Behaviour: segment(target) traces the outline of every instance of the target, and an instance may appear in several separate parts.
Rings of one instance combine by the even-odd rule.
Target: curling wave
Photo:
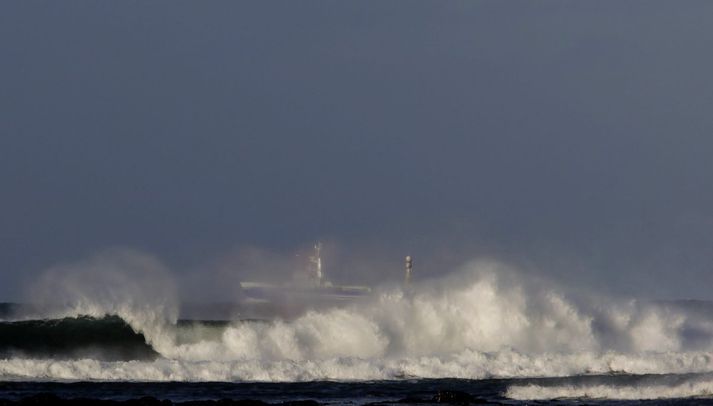
[[[16,357],[21,358],[43,358],[66,359],[93,358],[105,360],[143,360],[155,358],[158,354],[147,344],[143,334],[135,332],[120,317],[108,316],[98,319],[84,316],[54,320],[31,320],[8,322],[0,322],[0,358]]]

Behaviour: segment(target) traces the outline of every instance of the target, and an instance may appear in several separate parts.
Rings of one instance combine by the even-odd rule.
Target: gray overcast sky
[[[111,246],[130,246],[156,255],[178,272],[197,272],[197,265],[233,248],[249,244],[283,252],[316,238],[333,239],[345,247],[383,243],[400,257],[407,249],[436,264],[445,247],[457,246],[464,257],[482,252],[533,265],[587,286],[640,295],[713,299],[713,158],[713,2],[707,1],[298,1],[63,1],[5,1],[0,4],[0,300],[16,300],[21,283],[58,262],[77,260]]]

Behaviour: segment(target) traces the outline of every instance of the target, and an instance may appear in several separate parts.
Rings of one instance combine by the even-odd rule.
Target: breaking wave
[[[449,277],[420,283],[407,290],[395,287],[378,289],[370,300],[343,307],[309,311],[292,320],[248,321],[237,320],[221,324],[177,322],[177,310],[170,281],[166,281],[160,267],[148,258],[121,255],[120,267],[102,257],[85,265],[79,273],[63,270],[46,277],[53,289],[43,291],[42,297],[50,297],[51,317],[67,318],[61,323],[102,323],[146,351],[142,356],[92,356],[92,351],[69,357],[18,351],[0,359],[0,379],[40,380],[221,381],[371,380],[413,378],[561,377],[598,374],[670,374],[713,372],[713,318],[707,304],[651,303],[605,299],[569,294],[542,281],[533,281],[497,262],[474,262]],[[590,389],[583,387],[542,388],[527,386],[510,388],[508,394],[515,398],[561,397],[560,392],[570,390],[575,398]],[[125,267],[139,271],[126,274]],[[630,396],[648,397],[644,392]]]

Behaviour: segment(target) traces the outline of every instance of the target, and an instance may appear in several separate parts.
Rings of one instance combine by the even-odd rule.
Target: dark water
[[[161,400],[169,400],[175,403],[200,400],[241,399],[252,399],[272,403],[279,403],[301,400],[314,400],[322,404],[341,405],[361,405],[373,403],[390,404],[405,404],[462,403],[457,400],[452,402],[444,401],[438,402],[437,394],[447,392],[470,395],[469,404],[548,404],[577,405],[590,404],[613,405],[663,404],[668,405],[713,405],[713,399],[697,398],[662,400],[613,401],[586,398],[578,399],[556,399],[544,401],[519,401],[506,398],[504,394],[508,387],[515,384],[562,385],[563,379],[573,384],[595,384],[602,381],[611,381],[611,376],[594,377],[502,380],[464,380],[450,379],[358,382],[252,383],[143,383],[121,382],[78,382],[74,383],[40,382],[0,382],[0,398],[14,401],[45,393],[51,393],[63,399],[84,398],[124,401],[148,396]],[[645,381],[657,378],[648,376],[631,376],[623,378],[622,382]]]

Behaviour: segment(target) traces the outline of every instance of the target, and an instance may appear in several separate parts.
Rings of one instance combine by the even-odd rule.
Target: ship
[[[241,281],[241,307],[251,314],[291,316],[310,308],[329,306],[335,306],[352,302],[370,296],[372,292],[372,287],[361,285],[348,285],[334,284],[325,277],[322,259],[322,244],[318,242],[314,246],[314,252],[308,259],[307,269],[299,270],[299,277],[282,284],[278,284],[255,281]]]

